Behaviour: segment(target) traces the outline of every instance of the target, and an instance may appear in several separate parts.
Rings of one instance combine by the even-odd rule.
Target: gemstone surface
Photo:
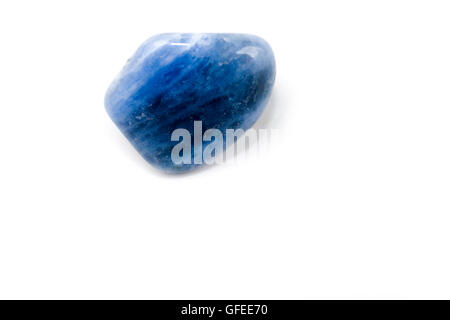
[[[196,168],[199,164],[175,164],[171,158],[172,148],[180,142],[171,140],[172,131],[179,128],[186,129],[194,138],[194,121],[202,121],[202,132],[212,128],[221,130],[224,134],[226,129],[241,129],[246,130],[254,124],[263,111],[271,92],[275,77],[275,60],[271,49],[267,42],[256,36],[244,34],[186,34],[173,33],[154,36],[143,43],[128,61],[118,76],[109,87],[105,99],[105,107],[112,120],[143,157],[150,163],[158,168],[168,172],[181,172]],[[209,142],[203,142],[202,149],[207,146]],[[194,157],[194,144],[192,144],[192,157]]]

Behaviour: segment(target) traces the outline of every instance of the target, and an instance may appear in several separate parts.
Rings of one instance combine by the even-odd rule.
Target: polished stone
[[[267,42],[256,36],[244,34],[185,34],[173,33],[154,36],[143,43],[110,86],[105,96],[105,106],[109,116],[142,156],[151,164],[167,172],[181,172],[196,168],[198,164],[174,164],[171,158],[172,148],[179,142],[171,140],[171,133],[178,128],[184,128],[194,135],[194,121],[202,121],[202,131],[212,128],[218,129],[225,133],[225,129],[249,129],[261,114],[271,93],[275,77],[275,60],[271,49]],[[208,145],[204,142],[203,149]]]

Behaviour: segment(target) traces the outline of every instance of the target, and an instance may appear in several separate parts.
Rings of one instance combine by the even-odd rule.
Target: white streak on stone
[[[259,53],[261,49],[257,47],[253,46],[247,46],[243,48],[236,52],[238,54],[246,54],[253,58],[257,58],[256,57]]]

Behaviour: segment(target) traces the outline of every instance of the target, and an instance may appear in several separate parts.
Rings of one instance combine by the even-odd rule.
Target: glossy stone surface
[[[110,86],[105,96],[105,106],[109,116],[142,156],[151,164],[167,172],[183,172],[194,168],[199,165],[191,164],[175,165],[171,159],[171,151],[178,141],[171,141],[171,133],[178,128],[187,129],[193,137],[194,121],[202,121],[203,132],[210,128],[220,129],[225,135],[225,129],[249,129],[261,114],[271,93],[275,77],[275,60],[271,49],[267,42],[257,36],[242,34],[162,34],[150,38],[142,44]],[[204,142],[203,149],[208,144]]]

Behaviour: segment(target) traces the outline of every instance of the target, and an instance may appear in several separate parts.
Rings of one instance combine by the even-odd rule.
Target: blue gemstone
[[[271,92],[275,77],[275,60],[271,49],[267,42],[257,36],[242,34],[185,34],[173,33],[154,36],[143,43],[110,86],[105,96],[105,106],[109,116],[142,156],[151,164],[167,172],[182,172],[195,168],[199,164],[175,164],[171,158],[172,148],[180,142],[171,140],[172,131],[179,128],[186,129],[194,138],[194,121],[202,121],[202,132],[212,128],[221,130],[224,134],[226,129],[241,129],[246,130],[254,124],[263,111]],[[192,157],[194,157],[194,144],[192,144]],[[207,146],[208,142],[203,142],[203,149]]]

